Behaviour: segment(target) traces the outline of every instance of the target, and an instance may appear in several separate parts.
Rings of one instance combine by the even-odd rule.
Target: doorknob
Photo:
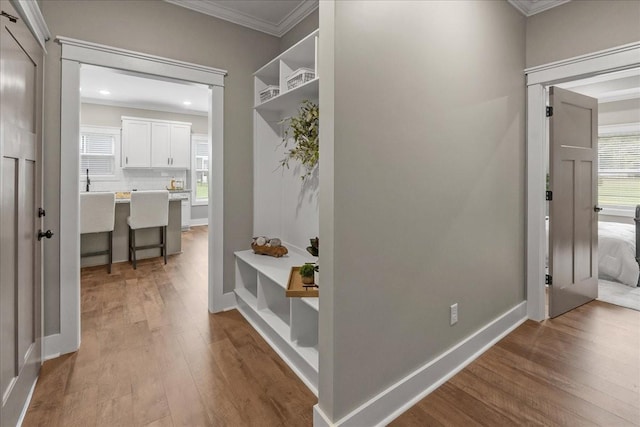
[[[595,207],[594,205],[594,212],[598,213],[599,212],[603,210],[604,209],[600,207],[596,205]]]
[[[45,231],[47,232],[42,232],[42,230],[38,230],[38,241],[40,241],[43,237],[49,239],[55,234],[50,230]]]

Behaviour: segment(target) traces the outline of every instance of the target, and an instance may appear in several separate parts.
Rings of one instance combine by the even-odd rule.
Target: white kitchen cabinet
[[[128,117],[122,116],[122,168],[155,168],[178,169],[189,169],[191,128],[191,123]]]
[[[129,119],[122,119],[122,168],[146,168],[151,166],[150,158],[151,140],[151,123],[143,120]]]
[[[151,148],[151,166],[158,168],[166,168],[171,166],[171,124],[160,122],[151,122],[151,139],[152,143]]]
[[[178,124],[172,123],[170,127],[170,143],[171,165],[173,168],[188,169],[190,168],[190,151],[191,129],[191,125]]]
[[[182,217],[181,224],[183,232],[190,229],[191,213],[191,208],[190,195],[187,191],[187,193],[183,193],[188,197],[182,200],[181,209]]]

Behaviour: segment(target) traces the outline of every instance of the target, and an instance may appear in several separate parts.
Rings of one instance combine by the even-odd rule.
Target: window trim
[[[113,152],[114,164],[113,174],[109,175],[90,175],[91,181],[101,181],[105,182],[114,181],[119,181],[120,177],[119,175],[121,171],[118,160],[120,157],[121,144],[120,140],[121,136],[121,129],[118,127],[105,126],[89,125],[80,125],[80,138],[83,133],[101,133],[110,135],[114,137],[114,148]],[[79,172],[79,178],[82,183],[86,181],[86,176]],[[83,154],[79,153],[79,161],[81,161]],[[89,154],[92,156],[102,156],[98,154]],[[107,157],[112,155],[103,155]]]
[[[193,133],[191,140],[191,167],[190,171],[191,193],[191,206],[208,206],[208,198],[204,199],[198,199],[196,195],[197,191],[196,178],[196,172],[206,170],[210,180],[211,178],[211,158],[208,162],[208,169],[196,169],[196,144],[205,142],[208,143],[209,139],[207,134],[197,134]]]
[[[598,128],[598,137],[610,137],[608,136],[635,134],[640,133],[640,122],[635,123],[630,123],[606,125],[600,125]],[[603,205],[600,215],[633,218],[635,215],[635,206],[623,206]]]

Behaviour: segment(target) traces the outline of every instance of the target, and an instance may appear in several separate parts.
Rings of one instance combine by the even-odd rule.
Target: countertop
[[[189,193],[192,191],[188,189],[184,189],[182,190],[169,190],[169,201],[176,201],[187,200],[189,197]],[[116,192],[116,204],[125,203],[130,203],[130,192]]]

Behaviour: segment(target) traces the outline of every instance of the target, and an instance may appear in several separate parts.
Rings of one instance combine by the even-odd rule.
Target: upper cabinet
[[[122,124],[122,166],[125,168],[142,168],[151,166],[150,158],[151,146],[151,123],[148,121],[133,119],[123,119]]]
[[[191,128],[191,123],[136,118],[130,117],[122,117],[122,162],[123,168],[150,168],[189,169]]]
[[[317,97],[319,85],[318,66],[318,31],[315,31],[254,73],[255,81],[255,110],[260,111],[289,111],[296,108],[302,99]]]
[[[171,166],[175,168],[188,169],[190,166],[190,151],[191,129],[191,124],[182,124],[172,123],[170,128],[171,156]]]

